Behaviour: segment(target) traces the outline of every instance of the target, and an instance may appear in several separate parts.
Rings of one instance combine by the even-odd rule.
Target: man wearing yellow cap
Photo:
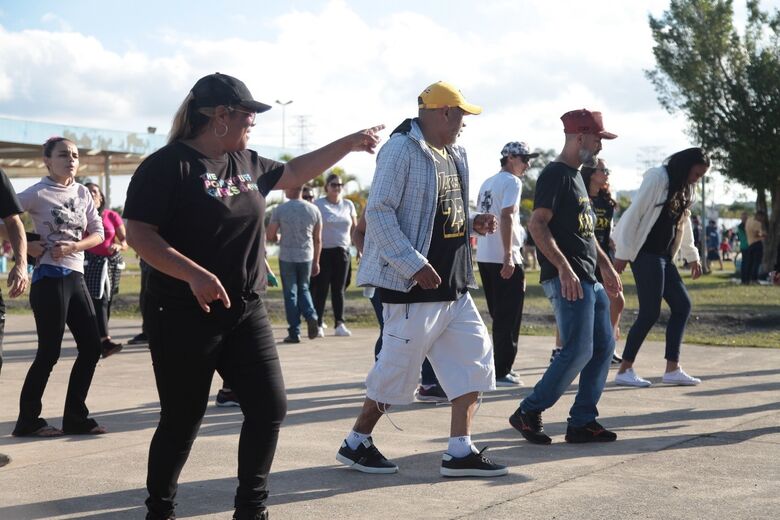
[[[395,473],[399,468],[381,454],[373,443],[371,431],[390,405],[412,403],[419,378],[421,364],[427,356],[453,406],[449,445],[442,458],[441,471],[442,476],[497,476],[507,474],[507,468],[488,459],[471,444],[470,428],[479,393],[495,389],[495,374],[490,337],[468,292],[468,288],[476,288],[469,246],[470,227],[479,234],[495,232],[497,222],[494,215],[484,214],[468,217],[468,170],[465,150],[455,144],[466,114],[479,114],[483,109],[466,101],[460,91],[448,83],[438,82],[425,89],[418,98],[419,117],[404,121],[378,153],[376,170],[366,211],[367,230],[363,256],[357,277],[358,285],[376,287],[384,308],[383,348],[366,381],[367,393],[362,411],[337,454],[337,460],[356,470],[368,473]]]

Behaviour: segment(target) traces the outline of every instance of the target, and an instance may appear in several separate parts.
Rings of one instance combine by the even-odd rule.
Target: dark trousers
[[[741,283],[746,284],[752,282],[756,282],[758,279],[759,271],[763,257],[763,241],[759,240],[752,244],[743,252],[741,268]]]
[[[108,328],[108,322],[110,318],[111,306],[111,300],[106,293],[102,299],[92,299],[96,315],[99,334],[101,338],[104,338],[110,336]]]
[[[226,309],[217,302],[212,303],[209,315],[191,302],[181,303],[162,298],[149,286],[146,293],[145,322],[161,408],[160,420],[150,445],[147,480],[149,518],[167,518],[174,511],[178,477],[187,459],[207,406],[212,378],[215,370],[226,380],[239,399],[244,419],[239,439],[238,460],[238,485],[235,500],[236,510],[248,513],[263,510],[268,494],[267,482],[276,448],[279,430],[287,408],[283,377],[270,323],[264,306],[256,295],[247,299],[231,295],[232,308]]]
[[[623,353],[623,359],[633,362],[648,333],[659,319],[662,299],[669,305],[671,313],[667,325],[665,359],[674,362],[679,361],[681,343],[691,308],[691,300],[673,261],[669,256],[640,252],[631,264],[636,284],[639,307],[637,319],[629,331]]]
[[[3,359],[2,355],[3,353],[4,327],[5,329],[5,314],[6,308],[1,292],[0,295],[0,372],[2,371]]]
[[[46,421],[39,417],[42,409],[42,399],[51,371],[59,358],[66,323],[77,344],[77,356],[71,372],[66,396],[63,419],[63,430],[75,433],[85,433],[98,424],[88,417],[89,412],[85,402],[101,351],[101,345],[92,301],[81,273],[74,272],[62,278],[45,277],[32,284],[30,291],[30,302],[34,315],[38,340],[38,347],[35,358],[25,378],[20,397],[20,412],[13,435],[23,435],[31,433],[47,425]]]
[[[320,273],[311,279],[310,287],[319,324],[322,325],[325,306],[329,290],[331,294],[331,299],[335,323],[337,325],[344,321],[344,299],[347,277],[351,261],[349,251],[343,248],[323,248],[320,257]]]
[[[504,377],[510,372],[516,358],[523,310],[525,293],[523,287],[525,277],[522,265],[517,265],[510,279],[501,278],[500,272],[503,264],[480,262],[478,264],[489,312],[492,319],[492,332],[496,378]]]
[[[383,308],[378,290],[370,299],[380,327],[379,336],[375,344],[374,352],[376,361],[382,348],[383,342],[382,343],[384,325]],[[421,385],[439,385],[438,379],[432,366],[427,358],[425,358],[421,368]]]

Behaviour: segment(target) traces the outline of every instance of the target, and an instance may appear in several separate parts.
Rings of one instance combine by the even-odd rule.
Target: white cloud
[[[383,121],[391,130],[403,119],[416,114],[416,95],[428,84],[441,79],[456,83],[468,99],[485,107],[484,115],[469,118],[461,141],[469,150],[474,195],[482,180],[497,170],[499,150],[507,141],[521,139],[543,148],[559,148],[562,142],[561,113],[582,106],[603,110],[606,125],[621,137],[605,144],[604,154],[616,174],[612,184],[619,190],[636,186],[641,168],[638,156],[646,146],[656,146],[669,153],[688,145],[682,119],[669,116],[656,104],[654,92],[643,76],[643,69],[653,66],[647,9],[659,14],[668,4],[663,0],[652,0],[637,8],[633,2],[523,1],[461,3],[457,24],[445,16],[430,16],[421,12],[399,11],[378,17],[359,13],[343,0],[333,0],[314,12],[291,10],[275,19],[262,21],[263,31],[234,31],[235,37],[222,39],[209,32],[221,20],[207,20],[196,33],[191,27],[177,28],[172,20],[144,31],[158,35],[159,44],[153,55],[129,44],[125,53],[111,50],[94,37],[69,31],[64,20],[52,13],[43,16],[47,24],[60,26],[56,31],[0,31],[0,114],[88,126],[133,130],[154,126],[166,133],[173,113],[193,83],[203,75],[217,71],[241,77],[260,101],[294,100],[287,109],[288,145],[301,139],[294,131],[297,116],[309,115],[308,143],[320,146],[348,132]],[[277,107],[259,118],[253,136],[259,143],[280,145],[282,111]],[[368,183],[373,170],[373,156],[352,154],[341,165]]]

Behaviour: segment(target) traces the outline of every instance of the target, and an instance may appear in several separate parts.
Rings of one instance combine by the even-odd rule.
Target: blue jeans
[[[668,303],[671,312],[666,331],[666,342],[665,359],[674,362],[679,361],[681,342],[691,310],[691,300],[675,265],[670,256],[640,252],[631,264],[636,284],[639,307],[639,313],[627,336],[623,357],[627,361],[635,361],[638,352],[648,333],[660,317],[662,299]]]
[[[523,411],[539,413],[553,406],[579,374],[579,387],[568,421],[570,426],[581,427],[596,419],[598,415],[597,405],[604,388],[614,350],[614,340],[610,317],[610,306],[608,297],[601,283],[582,282],[584,297],[573,302],[562,298],[560,279],[556,278],[542,282],[545,295],[551,300],[562,344],[561,352],[550,365],[530,395],[523,400],[520,406]]]
[[[300,316],[303,315],[306,320],[317,319],[317,314],[314,307],[309,287],[309,282],[311,270],[311,262],[289,262],[279,261],[285,307],[286,318],[289,326],[288,331],[289,335],[296,337],[300,335]]]

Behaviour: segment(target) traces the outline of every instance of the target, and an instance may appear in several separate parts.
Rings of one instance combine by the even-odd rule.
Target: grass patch
[[[693,313],[686,329],[685,342],[732,347],[751,347],[780,348],[780,288],[760,285],[743,286],[733,281],[739,277],[732,271],[718,271],[692,281],[688,271],[680,269],[693,302]],[[528,271],[527,276],[527,288],[521,333],[525,335],[554,335],[554,319],[550,305],[538,282],[539,271]],[[138,296],[140,288],[140,271],[134,253],[125,254],[127,268],[123,274],[119,294],[112,307],[112,316],[139,317]],[[376,322],[372,307],[360,288],[353,286],[357,268],[356,263],[353,267],[353,284],[346,290],[345,313],[350,327],[376,327]],[[635,283],[631,272],[628,268],[623,276],[626,307],[621,320],[621,328],[624,339],[635,318],[638,307]],[[283,300],[281,288],[268,288],[266,302],[272,322],[277,325],[285,325]],[[661,318],[648,337],[652,340],[663,340],[668,308],[663,303]],[[27,296],[13,300],[6,299],[10,313],[30,312]],[[485,320],[490,321],[482,289],[477,289],[472,295]],[[272,257],[268,262],[278,277],[278,258]],[[326,307],[326,321],[332,321],[329,303]]]

